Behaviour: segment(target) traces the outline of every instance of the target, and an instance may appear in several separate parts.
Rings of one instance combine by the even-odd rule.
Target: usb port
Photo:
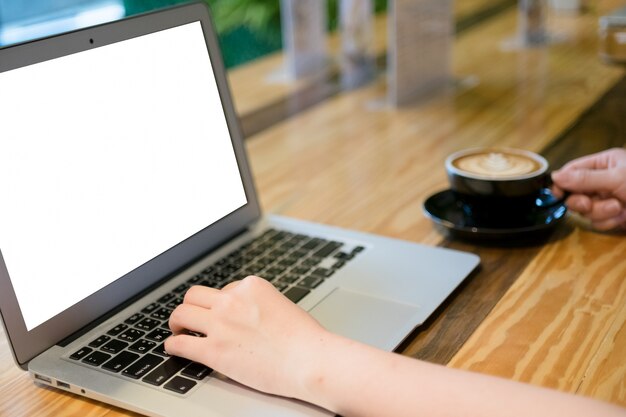
[[[57,386],[66,389],[70,390],[70,384],[60,381],[57,380],[56,383]]]
[[[49,378],[38,374],[34,374],[34,378],[37,380],[44,382],[48,384],[51,384],[52,382],[53,381]]]

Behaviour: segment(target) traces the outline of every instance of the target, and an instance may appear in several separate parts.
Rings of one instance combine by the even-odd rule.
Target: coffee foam
[[[460,170],[473,174],[495,178],[507,177],[513,177],[530,174],[539,170],[542,168],[542,164],[538,161],[528,156],[510,153],[494,151],[490,152],[471,154],[459,157],[452,162],[454,166]]]

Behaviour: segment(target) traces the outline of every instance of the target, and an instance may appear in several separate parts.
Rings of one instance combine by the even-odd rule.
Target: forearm
[[[378,416],[382,415],[405,416],[425,415],[430,416],[499,416],[551,416],[557,415],[580,416],[624,416],[624,410],[610,405],[576,396],[487,376],[448,368],[423,362],[399,355],[384,352],[335,336],[328,336],[317,348],[317,361],[312,361],[312,371],[307,377],[301,399],[315,403],[345,416]]]

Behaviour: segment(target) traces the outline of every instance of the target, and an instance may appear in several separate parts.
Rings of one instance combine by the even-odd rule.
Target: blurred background
[[[0,0],[0,46],[5,46],[84,27],[186,2],[188,0],[30,0],[26,1]],[[232,68],[267,54],[278,50],[282,47],[279,0],[205,0],[211,8],[217,28],[226,66]],[[328,31],[334,31],[337,25],[337,0],[329,0],[328,5]],[[377,13],[386,10],[388,0],[375,0],[375,6]]]

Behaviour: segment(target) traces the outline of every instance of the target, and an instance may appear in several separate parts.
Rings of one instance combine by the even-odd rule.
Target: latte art
[[[459,169],[473,174],[498,178],[503,177],[512,177],[529,174],[534,172],[541,168],[541,164],[537,161],[526,156],[512,153],[490,152],[488,153],[480,153],[463,156],[453,161],[453,165]]]

